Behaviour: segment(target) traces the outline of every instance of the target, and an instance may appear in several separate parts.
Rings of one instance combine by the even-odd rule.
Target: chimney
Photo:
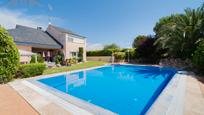
[[[37,27],[37,30],[42,30],[42,27]]]

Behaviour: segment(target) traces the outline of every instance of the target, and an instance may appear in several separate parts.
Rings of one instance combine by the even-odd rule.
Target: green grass
[[[59,67],[48,69],[47,69],[42,73],[45,74],[43,75],[56,73],[69,71],[75,70],[88,68],[92,67],[101,66],[107,63],[103,62],[96,62],[92,61],[90,62],[86,62],[70,66],[63,67]]]

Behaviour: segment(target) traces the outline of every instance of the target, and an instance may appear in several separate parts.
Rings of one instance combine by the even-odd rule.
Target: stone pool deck
[[[0,96],[0,115],[39,115],[39,114],[30,104],[26,102],[26,100],[15,91],[11,86],[7,85],[0,85],[0,93],[1,91]]]
[[[42,90],[40,90],[35,86],[29,85],[26,80],[16,80],[11,82],[7,85],[0,86],[0,114],[7,115],[19,114],[22,115],[35,115],[39,114],[48,115],[58,115],[56,114],[65,115],[69,115],[74,114],[78,115],[93,114],[76,106],[72,104],[67,103],[66,101],[55,96]],[[151,115],[182,115],[180,114],[187,115],[204,115],[204,83],[204,79],[198,79],[190,75],[181,74],[180,76],[171,83],[169,85],[162,93],[158,99],[152,107],[149,113]],[[178,101],[168,101],[173,99]],[[166,97],[162,96],[162,95],[166,95]],[[183,85],[178,85],[179,83]]]
[[[202,89],[203,87],[204,89],[204,84],[197,79],[198,78],[191,74],[177,74],[170,82],[166,87],[152,106],[152,107],[148,112],[149,115],[204,115],[204,93]]]
[[[187,115],[204,115],[204,82],[201,81],[197,79],[192,77],[188,77],[186,87],[185,103],[184,106],[184,114]],[[204,81],[204,78],[198,78],[201,79]]]

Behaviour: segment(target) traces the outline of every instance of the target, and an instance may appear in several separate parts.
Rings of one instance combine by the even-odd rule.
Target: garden
[[[132,44],[132,48],[121,48],[115,44],[106,45],[103,50],[93,51],[88,51],[86,56],[114,56],[116,62],[123,62],[149,64],[161,64],[167,66],[174,66],[183,68],[194,72],[200,74],[204,74],[204,10],[204,5],[201,5],[199,8],[193,9],[188,8],[184,10],[184,13],[178,14],[173,14],[169,16],[163,17],[157,22],[154,28],[155,35],[139,35],[134,39]],[[14,78],[25,78],[38,75],[55,73],[74,70],[103,65],[106,63],[102,62],[87,62],[79,64],[75,63],[80,62],[84,59],[81,58],[84,51],[80,47],[79,52],[79,59],[68,59],[64,61],[62,53],[58,53],[55,58],[55,63],[58,65],[69,65],[68,67],[64,67],[49,69],[47,69],[41,56],[40,55],[36,56],[38,57],[37,63],[33,63],[36,62],[33,55],[30,64],[21,65],[19,62],[19,54],[13,39],[9,34],[6,29],[0,26],[0,83],[6,83],[10,81]]]
[[[174,66],[182,68],[193,71],[199,74],[203,74],[204,70],[204,5],[202,5],[195,9],[188,8],[184,10],[184,13],[180,14],[173,14],[169,16],[163,17],[157,22],[154,28],[155,35],[138,35],[133,41],[131,49],[127,49],[119,48],[116,44],[112,44],[107,46],[102,50],[96,51],[91,51],[87,52],[87,56],[109,56],[114,55],[120,60],[127,60],[128,54],[131,63],[154,64],[159,64],[167,66]]]

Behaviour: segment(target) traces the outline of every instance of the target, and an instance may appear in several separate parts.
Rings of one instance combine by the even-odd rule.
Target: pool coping
[[[58,73],[46,75],[43,75],[30,78],[24,79],[23,83],[27,85],[30,87],[35,89],[35,91],[39,92],[39,90],[43,90],[52,95],[55,96],[59,97],[59,98],[68,103],[78,107],[79,110],[82,109],[91,114],[104,114],[108,115],[117,114],[111,111],[98,106],[87,102],[70,95],[62,92],[50,87],[43,84],[39,82],[36,81],[39,79],[53,77],[58,75],[62,75],[70,73],[73,73],[81,71],[95,69],[103,67],[109,65],[113,65],[111,64],[106,64],[106,65],[94,67],[83,69],[76,70],[72,71]],[[168,90],[167,86],[168,87],[170,83],[168,83],[166,87],[165,87],[157,98],[151,106],[147,112],[147,114],[151,115],[155,109],[153,108],[158,108],[158,105],[155,103],[157,103],[163,98],[161,97],[165,97],[165,93],[163,92],[169,92],[164,90]],[[120,64],[123,65],[141,66],[149,66],[158,67],[162,67],[164,66],[152,65],[148,65],[130,64]],[[173,79],[169,81],[171,82],[175,82]],[[85,103],[83,104],[81,106],[81,103]],[[74,113],[74,111],[70,111],[73,113]],[[177,74],[176,72],[175,77]],[[88,106],[88,111],[87,109]],[[79,104],[76,104],[77,103]]]
[[[35,85],[35,86],[44,90],[45,90],[53,95],[54,95],[62,99],[67,102],[87,111],[91,113],[91,114],[104,115],[115,115],[117,114],[109,110],[93,104],[91,103],[89,103],[83,100],[73,96],[65,93],[54,88],[48,86],[44,84],[37,81],[37,80],[45,78],[49,78],[54,77],[60,75],[68,74],[82,71],[95,69],[100,68],[107,66],[109,65],[103,65],[105,66],[100,66],[89,68],[77,70],[66,72],[59,73],[55,74],[48,75],[44,75],[33,78],[29,78],[25,81],[28,82],[25,84]]]
[[[170,115],[183,115],[184,109],[184,101],[186,86],[186,80],[189,73],[185,71],[178,71],[170,81],[160,94],[152,105],[147,112],[147,115],[161,114]]]

